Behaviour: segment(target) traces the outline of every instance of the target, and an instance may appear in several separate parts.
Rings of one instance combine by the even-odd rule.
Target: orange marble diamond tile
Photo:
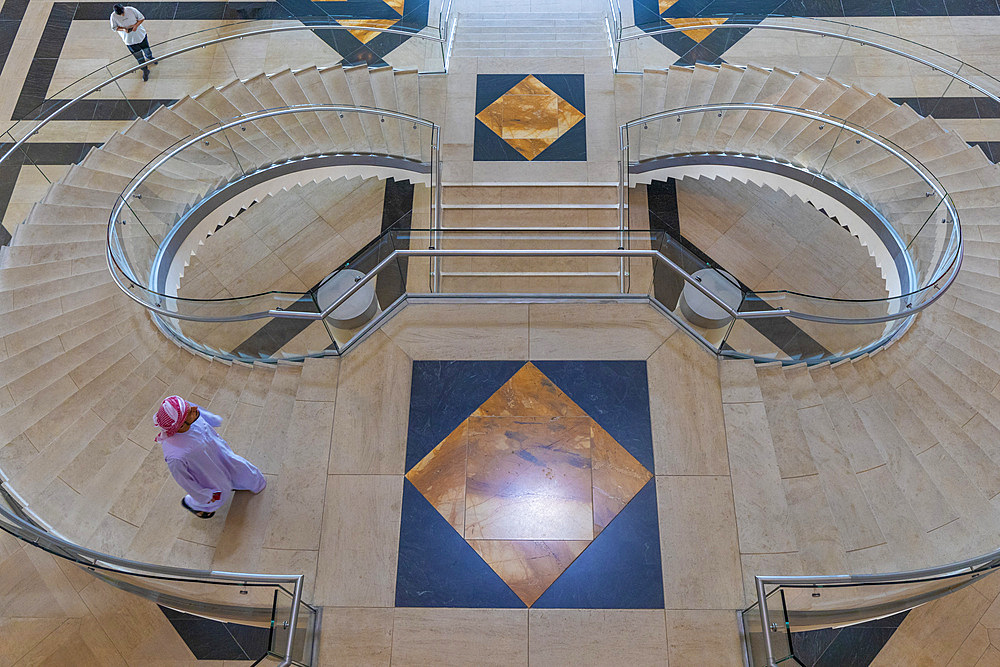
[[[648,482],[652,474],[531,362],[527,363],[405,475],[410,481],[528,607],[532,605]]]
[[[727,18],[665,18],[663,19],[676,28],[684,28],[685,26],[710,24],[715,25],[720,25],[726,22]],[[699,43],[709,36],[714,30],[714,28],[698,28],[700,29],[682,30],[682,32],[693,40]]]
[[[406,477],[459,533],[464,535],[465,525],[465,500],[468,423],[464,421],[423,459],[407,473]]]
[[[365,45],[381,33],[377,30],[366,30],[362,28],[387,28],[391,27],[397,23],[398,19],[337,19],[337,23],[349,28],[348,32],[354,36]],[[356,29],[351,29],[352,25]]]
[[[587,416],[585,412],[574,402],[533,364],[528,362],[474,412],[472,416],[534,417]]]
[[[661,15],[680,0],[658,0],[658,10]]]
[[[584,115],[533,75],[529,75],[480,112],[476,118],[526,158],[532,160],[583,119]]]
[[[403,12],[404,4],[404,0],[383,0],[387,5],[391,7],[394,11],[402,16]]]
[[[542,417],[473,417],[469,420],[469,439],[467,469],[465,539],[588,540],[593,539],[593,495],[591,473],[591,419],[587,417],[546,418]]]
[[[591,461],[593,485],[594,525],[595,538],[642,488],[651,477],[651,473],[627,451],[606,431],[595,422],[592,426]]]
[[[502,578],[529,608],[542,594],[590,544],[589,540],[575,541],[482,540],[467,540],[470,544],[490,567]]]

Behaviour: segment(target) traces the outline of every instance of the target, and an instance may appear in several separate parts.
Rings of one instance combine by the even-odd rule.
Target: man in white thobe
[[[155,440],[161,444],[167,465],[174,479],[188,494],[182,500],[182,506],[201,518],[210,518],[226,502],[232,490],[247,490],[257,494],[265,488],[266,480],[261,472],[247,460],[233,452],[214,429],[222,423],[222,418],[176,396],[171,396],[164,400],[154,419],[154,424],[162,430]]]

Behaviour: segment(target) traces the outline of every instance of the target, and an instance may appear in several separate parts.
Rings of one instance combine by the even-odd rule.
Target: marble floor
[[[285,523],[290,499],[272,490],[256,502],[240,500],[210,529],[188,541],[168,556],[207,567],[261,566],[277,552],[296,560],[314,581],[313,601],[324,607],[321,664],[535,664],[742,665],[734,613],[752,598],[751,577],[783,556],[741,550],[717,361],[648,307],[599,304],[495,305],[450,307],[410,306],[348,356],[323,368],[339,393],[335,401],[267,401],[323,413],[302,437],[322,464],[259,451],[278,469],[294,466],[312,500],[305,525]],[[446,182],[552,180],[607,183],[616,174],[612,76],[607,55],[576,58],[547,53],[525,57],[455,57],[449,76]],[[0,534],[0,631],[0,664],[192,664],[192,655],[160,611],[140,608]],[[0,13],[0,86],[20,93],[0,99],[0,113],[13,122],[75,79],[120,56],[121,46],[106,28],[106,3],[4,0]],[[743,10],[844,18],[931,42],[985,66],[994,63],[1000,16],[995,0],[919,0],[875,2],[779,1],[739,6]],[[200,56],[202,69],[155,69],[148,86],[135,77],[121,85],[148,109],[227,76],[309,62],[380,58],[389,63],[415,41],[389,48],[354,25],[348,43],[312,38],[271,43],[250,57],[236,46]],[[17,165],[0,165],[0,206],[8,235],[54,178],[133,116],[134,108],[111,103],[93,105],[90,115],[53,122]],[[730,62],[802,57],[789,44],[750,32],[737,41],[717,43],[723,31],[683,34],[690,41],[655,46],[666,64],[707,53]],[[228,4],[193,2],[145,2],[151,35],[173,36],[226,26]],[[1000,110],[970,97],[942,109],[943,122],[990,152],[1000,146]],[[730,3],[638,0],[625,6],[626,21],[683,25],[684,18],[732,10]],[[860,56],[851,66],[860,79],[918,107],[934,98],[907,77],[879,76],[863,68],[876,65]],[[928,664],[993,664],[992,619],[981,614],[964,658],[921,658]],[[541,3],[524,0],[510,10],[576,13],[600,9],[597,3],[574,0]],[[509,94],[540,98],[546,123],[509,113],[516,105],[490,107]],[[120,519],[113,529],[159,546],[157,530]],[[137,619],[141,637],[122,640],[104,613]],[[380,21],[403,21],[412,5],[389,2]],[[258,415],[266,400],[261,392],[240,407],[240,416]],[[253,427],[236,420],[231,439],[254,440]],[[416,4],[416,17],[436,15],[436,7]],[[975,608],[996,606],[982,590]],[[482,9],[470,0],[457,4],[464,12]]]

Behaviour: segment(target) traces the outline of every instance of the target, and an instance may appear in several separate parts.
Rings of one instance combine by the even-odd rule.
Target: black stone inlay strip
[[[909,612],[903,612],[889,617],[841,628],[831,628],[791,634],[793,653],[798,662],[806,667],[867,667],[875,658],[898,628]]]
[[[981,148],[986,157],[995,163],[1000,161],[1000,141],[973,141],[968,143],[972,146],[977,146]]]
[[[41,36],[13,113],[12,120],[18,120],[25,118],[43,103],[76,10],[76,3],[55,3],[51,8],[45,27]]]
[[[178,100],[172,99],[88,99],[82,100],[68,108],[53,119],[55,121],[79,121],[83,120],[122,121],[134,120],[141,117],[145,118],[161,106],[168,106],[173,104]],[[33,119],[47,114],[50,110],[71,101],[67,99],[50,99],[45,101],[44,107],[37,113],[29,114]],[[11,120],[24,120],[20,117],[15,117]],[[141,76],[141,72],[136,72],[135,77]]]
[[[385,185],[381,230],[382,234],[391,230],[410,230],[412,225],[414,185],[408,181],[399,181],[392,178],[386,180]],[[383,307],[387,307],[398,299],[405,291],[408,263],[408,258],[398,258],[397,263],[397,271],[382,272],[376,279],[376,298]]]
[[[198,660],[238,660],[242,661],[259,659],[267,652],[270,636],[269,629],[215,621],[180,612],[158,605],[178,634]]]
[[[965,119],[1000,118],[1000,104],[987,97],[895,97],[889,99],[898,104],[906,104],[919,114],[940,119]]]
[[[26,144],[0,165],[0,219],[5,214],[22,167],[26,165],[66,165],[73,164],[83,159],[91,148],[101,145],[93,143],[51,143],[39,142]],[[9,244],[12,235],[0,226],[0,246]],[[8,142],[0,144],[0,155],[4,154],[14,144]]]
[[[273,318],[232,350],[232,354],[245,356],[254,359],[263,359],[274,355],[292,339],[318,320],[305,320],[285,318]],[[290,306],[285,310],[319,313],[317,304],[310,296],[305,296]]]
[[[659,250],[689,273],[711,266],[727,270],[684,237],[681,231],[675,178],[670,178],[665,181],[652,181],[647,187],[647,197],[650,230],[667,232],[672,241],[661,246]],[[766,319],[751,319],[745,321],[791,358],[805,358],[829,355],[829,351],[788,318],[770,318]],[[657,261],[654,266],[653,285],[654,297],[669,310],[675,309],[685,282],[679,275]],[[750,303],[750,310],[766,310],[772,308],[765,302]],[[737,278],[741,288],[746,292],[752,291]]]
[[[0,11],[0,73],[1,73],[8,57],[21,22],[28,8],[28,0],[5,0]]]

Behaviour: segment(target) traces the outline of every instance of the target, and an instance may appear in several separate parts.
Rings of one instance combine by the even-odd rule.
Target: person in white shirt
[[[127,47],[133,54],[140,65],[144,65],[141,70],[144,82],[149,79],[149,68],[143,64],[153,59],[145,28],[142,25],[145,19],[143,15],[134,7],[115,4],[113,13],[110,18],[111,27],[122,36],[123,40]]]

